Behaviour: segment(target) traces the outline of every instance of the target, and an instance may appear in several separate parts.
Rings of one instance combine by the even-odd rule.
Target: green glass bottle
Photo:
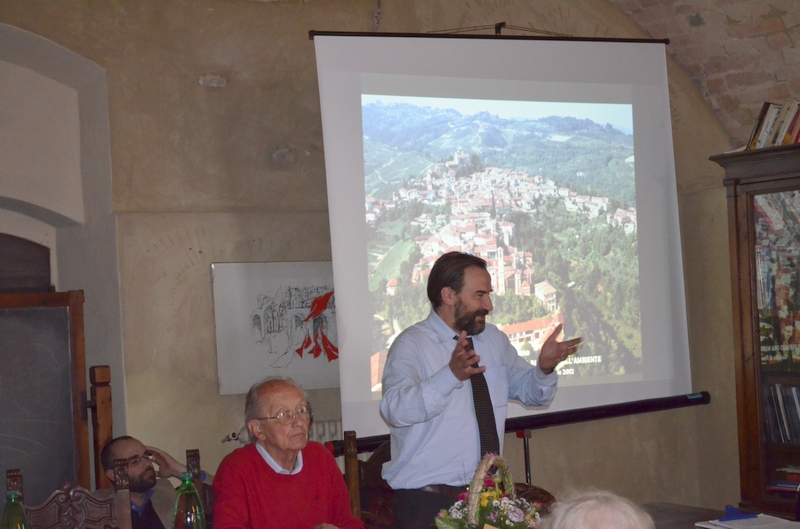
[[[173,529],[206,529],[205,518],[202,503],[199,494],[192,481],[192,474],[188,472],[181,474],[182,483],[178,489],[178,494],[174,508],[173,525]]]
[[[23,507],[19,500],[18,491],[12,490],[7,492],[7,499],[3,513],[0,519],[0,529],[27,529],[28,525]]]

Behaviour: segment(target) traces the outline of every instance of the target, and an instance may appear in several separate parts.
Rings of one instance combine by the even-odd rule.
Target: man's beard
[[[489,311],[484,309],[480,309],[473,312],[468,312],[460,299],[456,301],[455,310],[455,329],[458,331],[466,331],[468,335],[472,336],[480,334],[485,328],[485,318],[483,322],[479,322],[475,319],[479,316],[484,316],[488,315]]]
[[[146,492],[154,487],[156,483],[156,475],[153,468],[147,469],[138,476],[129,478],[129,490],[133,492],[140,493]]]

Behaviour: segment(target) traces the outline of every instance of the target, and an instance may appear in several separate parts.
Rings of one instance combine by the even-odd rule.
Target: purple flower
[[[525,517],[524,512],[515,506],[511,506],[507,513],[509,520],[515,523],[519,523],[523,521]]]

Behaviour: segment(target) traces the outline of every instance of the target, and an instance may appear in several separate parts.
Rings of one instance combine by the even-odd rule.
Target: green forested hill
[[[365,171],[368,183],[379,177],[385,183],[419,177],[429,165],[450,159],[458,149],[468,154],[477,154],[484,166],[493,166],[525,171],[533,175],[537,174],[583,194],[605,196],[626,208],[635,205],[633,154],[633,137],[606,124],[602,125],[587,119],[553,116],[537,120],[515,120],[503,119],[485,112],[466,116],[454,110],[444,110],[405,104],[371,104],[363,107],[363,131],[365,138]]]

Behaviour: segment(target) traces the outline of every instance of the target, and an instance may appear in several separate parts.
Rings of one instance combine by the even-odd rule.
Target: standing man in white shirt
[[[397,337],[390,348],[383,376],[383,396],[380,407],[381,413],[390,426],[391,442],[391,461],[384,465],[383,475],[393,490],[394,511],[398,529],[421,529],[434,526],[434,519],[439,510],[450,507],[460,493],[464,491],[485,451],[501,452],[509,397],[528,405],[546,405],[554,398],[557,382],[556,365],[576,351],[582,342],[581,338],[557,342],[562,326],[557,326],[543,344],[536,368],[521,359],[505,334],[495,326],[486,322],[486,317],[493,307],[491,299],[492,284],[485,260],[467,253],[451,252],[440,257],[431,270],[427,290],[432,309],[427,318],[405,330]],[[472,393],[479,393],[479,385],[488,386],[495,432],[480,431]],[[481,439],[487,435],[494,438],[488,444]]]

